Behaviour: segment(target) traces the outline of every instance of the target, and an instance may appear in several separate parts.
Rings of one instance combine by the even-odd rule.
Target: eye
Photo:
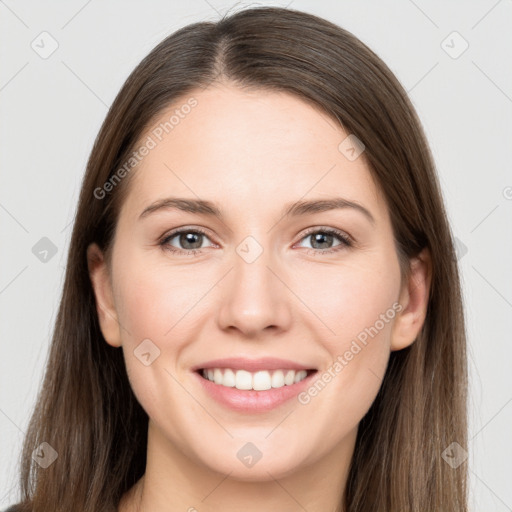
[[[312,247],[308,249],[307,253],[320,254],[324,254],[336,252],[344,249],[353,245],[351,238],[346,234],[333,228],[314,228],[310,229],[302,239],[303,240],[311,240]],[[337,245],[332,246],[334,239],[337,239],[340,243]]]
[[[181,228],[170,233],[163,238],[159,243],[164,249],[174,253],[188,255],[195,255],[202,252],[204,238],[208,238],[206,232],[198,228]],[[177,243],[181,245],[184,248],[177,248],[170,242],[174,239],[177,239]]]
[[[160,246],[173,253],[190,256],[200,255],[203,251],[203,243],[205,239],[209,239],[206,232],[199,228],[181,228],[173,231],[165,236],[159,243]],[[311,239],[312,248],[306,248],[308,253],[324,255],[342,250],[353,245],[352,239],[346,234],[333,228],[316,227],[308,230],[301,240]],[[181,247],[176,247],[172,242],[174,238]],[[336,239],[340,242],[336,245],[332,246],[332,242]]]

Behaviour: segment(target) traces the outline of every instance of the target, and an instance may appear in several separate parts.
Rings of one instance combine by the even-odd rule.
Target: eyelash
[[[306,248],[308,254],[320,255],[335,253],[339,251],[353,246],[353,240],[349,236],[342,232],[333,228],[328,228],[319,227],[315,228],[310,228],[302,237],[300,241],[314,233],[321,233],[335,236],[341,243],[333,248],[322,250],[323,249]],[[194,249],[188,250],[178,249],[169,245],[168,242],[178,235],[185,233],[201,234],[209,238],[208,234],[203,230],[199,228],[181,228],[170,233],[160,240],[159,244],[163,249],[175,254],[179,254],[189,256],[196,256],[202,254],[202,249]]]

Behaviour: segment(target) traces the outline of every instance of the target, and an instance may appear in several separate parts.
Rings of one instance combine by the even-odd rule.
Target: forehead
[[[176,101],[159,115],[140,139],[138,146],[145,144],[152,147],[136,166],[127,200],[123,208],[140,210],[149,202],[167,195],[206,199],[218,202],[225,208],[280,209],[283,203],[304,198],[341,196],[371,205],[376,215],[386,207],[363,155],[355,160],[348,159],[339,147],[348,135],[332,118],[318,108],[289,93],[264,90],[244,90],[236,86],[218,84],[203,90],[198,89]]]

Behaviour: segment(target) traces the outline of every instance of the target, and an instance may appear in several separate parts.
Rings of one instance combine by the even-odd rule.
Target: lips
[[[283,405],[296,397],[307,387],[311,385],[317,370],[299,370],[297,373],[292,369],[286,371],[299,376],[298,381],[283,385],[280,377],[275,383],[273,378],[269,389],[268,387],[268,378],[265,386],[259,378],[251,382],[252,389],[244,382],[251,374],[242,376],[241,389],[226,384],[234,384],[225,380],[225,375],[221,376],[223,380],[219,383],[212,381],[204,377],[204,372],[212,372],[211,368],[203,370],[199,369],[201,365],[191,374],[204,393],[221,406],[240,413],[247,413],[256,414],[268,412]],[[229,359],[212,361],[204,364],[215,365],[223,364],[227,361],[231,365],[239,365],[240,360]],[[245,374],[247,370],[239,369],[237,373],[236,385],[238,385],[238,373]],[[258,360],[252,367],[261,367],[262,361]],[[255,374],[265,374],[269,371],[257,370]],[[288,365],[292,364],[296,367],[305,366],[288,361]],[[273,370],[273,373],[283,374],[283,370]],[[213,373],[220,373],[221,369],[217,366]],[[283,360],[278,360],[277,365],[283,367]],[[243,364],[247,367],[247,359]],[[277,384],[276,388],[271,384]],[[231,372],[233,370],[225,370]]]

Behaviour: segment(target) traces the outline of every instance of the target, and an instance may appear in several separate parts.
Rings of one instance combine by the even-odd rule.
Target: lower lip
[[[300,382],[278,388],[274,388],[259,391],[253,390],[239,390],[233,387],[228,387],[217,384],[201,376],[198,372],[193,372],[206,392],[221,405],[240,412],[263,412],[271,410],[278,407],[299,394],[303,390],[310,385],[312,378],[316,375],[317,371],[310,374]]]

